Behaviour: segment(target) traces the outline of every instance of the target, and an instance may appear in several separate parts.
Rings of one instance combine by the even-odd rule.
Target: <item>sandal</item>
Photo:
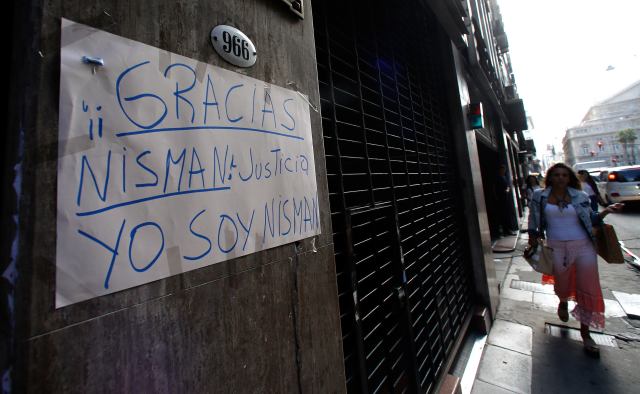
[[[585,352],[590,356],[594,357],[599,358],[600,354],[599,348],[598,346],[593,339],[589,336],[590,337],[583,338],[583,347]]]
[[[558,306],[558,308],[557,312],[558,316],[561,321],[566,322],[569,320],[568,306],[568,302],[560,302]]]

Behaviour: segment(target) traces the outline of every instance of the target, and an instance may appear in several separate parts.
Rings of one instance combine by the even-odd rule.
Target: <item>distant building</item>
[[[630,129],[634,131],[636,136],[640,136],[640,80],[610,98],[590,108],[580,124],[567,130],[563,142],[563,148],[567,164],[574,165],[578,163],[595,162],[588,166],[611,166],[632,164],[640,158],[638,151],[638,140],[633,144],[627,144],[626,151],[624,146],[619,140],[619,131]]]
[[[560,150],[556,149],[556,144],[546,144],[546,150],[542,152],[540,156],[542,159],[541,167],[542,171],[546,173],[547,170],[552,166],[557,163],[564,162],[564,153]]]

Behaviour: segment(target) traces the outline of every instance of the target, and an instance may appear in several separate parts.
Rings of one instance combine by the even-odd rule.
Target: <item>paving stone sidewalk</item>
[[[501,291],[497,316],[485,346],[480,365],[471,392],[476,394],[495,393],[640,393],[640,375],[637,370],[640,363],[640,321],[634,316],[628,316],[616,297],[616,292],[622,303],[626,295],[640,294],[640,273],[621,265],[612,267],[600,260],[599,265],[605,303],[606,328],[601,332],[593,331],[600,346],[601,357],[597,359],[588,356],[584,353],[579,334],[579,323],[572,317],[566,323],[559,320],[556,314],[558,300],[551,285],[541,285],[541,274],[532,270],[521,255],[527,240],[526,233],[522,233],[512,253],[494,253],[494,260]],[[632,304],[626,303],[625,308],[632,308]],[[633,302],[634,297],[626,297]]]

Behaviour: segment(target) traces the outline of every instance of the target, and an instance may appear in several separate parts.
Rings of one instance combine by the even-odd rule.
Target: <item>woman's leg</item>
[[[594,356],[599,356],[599,349],[597,345],[590,335],[589,327],[604,328],[604,303],[599,278],[597,263],[597,256],[591,240],[589,239],[582,241],[573,241],[569,248],[575,256],[576,278],[576,306],[572,313],[575,318],[580,321],[581,325],[580,329],[585,351]]]
[[[585,324],[581,324],[580,329],[581,335],[583,339],[584,340],[591,337],[590,335],[590,331],[589,326]]]
[[[589,326],[585,324],[581,324],[580,330],[583,343],[584,350],[591,356],[599,357],[599,347],[593,339],[590,334]]]
[[[568,300],[575,298],[575,268],[568,258],[566,246],[568,241],[560,241],[548,240],[548,246],[553,249],[554,271],[554,290],[559,299],[559,303],[557,311],[560,321],[568,321]]]
[[[561,321],[566,322],[569,320],[568,303],[567,299],[560,299],[558,306],[557,311],[558,316]]]
[[[578,241],[571,241],[573,245],[570,246],[571,251],[575,254],[576,278],[576,308],[572,311],[572,315],[584,325],[587,327],[586,333],[588,334],[588,327],[600,328],[604,328],[604,302],[600,285],[597,261],[597,256],[591,240],[589,239]]]

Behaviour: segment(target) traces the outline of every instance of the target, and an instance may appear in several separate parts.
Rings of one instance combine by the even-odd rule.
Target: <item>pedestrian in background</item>
[[[590,199],[591,203],[591,207],[593,211],[598,212],[598,202],[601,202],[601,198],[600,196],[598,187],[593,178],[586,170],[578,170],[578,178],[580,179],[583,191],[586,192]]]
[[[529,206],[531,202],[532,197],[535,190],[541,189],[539,182],[537,177],[533,175],[528,175],[525,181],[525,187],[526,205]]]
[[[592,226],[602,224],[604,217],[610,213],[618,211],[622,208],[622,204],[613,204],[599,213],[591,209],[591,202],[585,193],[581,191],[581,184],[573,170],[563,163],[557,163],[549,169],[546,176],[546,188],[534,191],[530,206],[528,222],[529,246],[537,245],[538,239],[546,237],[548,246],[553,249],[553,267],[554,291],[559,298],[557,313],[560,320],[567,322],[569,318],[568,300],[576,300],[576,305],[571,313],[581,324],[580,329],[585,351],[594,356],[599,355],[599,349],[590,335],[589,327],[604,328],[604,303],[598,273],[597,258],[592,230]]]

